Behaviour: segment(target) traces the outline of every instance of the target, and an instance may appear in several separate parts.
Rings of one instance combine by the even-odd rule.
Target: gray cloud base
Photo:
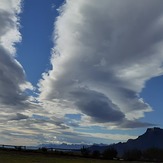
[[[78,108],[84,113],[87,115],[89,115],[96,123],[96,121],[102,123],[108,122],[112,122],[121,121],[125,116],[120,110],[119,112],[119,108],[116,106],[104,95],[94,91],[83,89],[77,92],[73,92],[73,94],[76,98],[76,102],[75,103]]]
[[[16,60],[15,60],[10,56],[7,53],[3,47],[0,47],[0,89],[1,87],[0,96],[0,102],[6,105],[17,105],[23,103],[23,101],[25,101],[27,97],[24,94],[23,96],[23,92],[20,87],[21,84],[25,83],[25,75],[23,70]]]

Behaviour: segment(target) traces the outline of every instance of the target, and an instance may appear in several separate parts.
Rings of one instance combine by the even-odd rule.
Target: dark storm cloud
[[[119,108],[115,105],[103,94],[93,91],[87,89],[83,89],[77,92],[73,92],[72,94],[76,97],[77,101],[75,103],[80,110],[87,115],[88,115],[96,122],[102,123],[111,122],[121,121],[125,116],[120,110],[119,112]]]

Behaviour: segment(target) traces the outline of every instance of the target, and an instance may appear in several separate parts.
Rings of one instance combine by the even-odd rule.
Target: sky
[[[0,144],[27,145],[33,145],[55,143],[72,143],[77,144],[84,143],[89,144],[98,143],[111,144],[109,143],[123,142],[129,139],[133,139],[145,132],[146,128],[155,126],[159,127],[163,127],[162,113],[163,102],[163,75],[163,12],[162,8],[163,4],[163,0],[105,0],[101,1],[97,0],[40,0],[0,0],[0,116]]]

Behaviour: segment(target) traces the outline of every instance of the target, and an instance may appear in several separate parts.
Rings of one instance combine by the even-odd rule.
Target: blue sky
[[[162,94],[163,94],[162,91],[163,85],[162,87],[163,77],[161,76],[159,77],[157,77],[152,79],[147,82],[146,86],[143,90],[141,94],[142,98],[148,103],[152,106],[153,110],[153,112],[149,113],[148,112],[144,119],[147,121],[149,121],[153,123],[157,124],[161,127],[163,126],[162,121],[162,116],[161,116],[163,112],[162,107],[163,109]]]
[[[162,113],[163,101],[162,103],[163,61],[163,52],[162,45],[163,37],[162,22],[163,14],[161,6],[163,4],[162,0],[155,1],[151,0],[141,0],[141,6],[139,1],[124,0],[117,3],[113,0],[105,0],[101,3],[97,0],[94,4],[85,0],[74,1],[68,0],[64,3],[64,0],[48,0],[44,1],[36,0],[9,0],[10,2],[3,0],[0,3],[0,68],[0,108],[1,116],[0,120],[1,132],[1,144],[7,144],[26,145],[34,145],[44,143],[104,143],[109,144],[114,142],[125,141],[130,138],[135,138],[146,130],[146,128],[156,126],[163,127]]]
[[[41,77],[41,75],[45,70],[50,68],[50,57],[51,49],[53,46],[52,36],[53,30],[54,22],[58,13],[56,9],[61,5],[62,1],[56,1],[52,0],[44,1],[35,0],[35,1],[30,0],[28,1],[24,1],[23,6],[23,11],[20,16],[21,18],[21,27],[20,31],[22,34],[22,41],[21,43],[17,45],[18,60],[20,61],[23,66],[25,70],[27,75],[27,79],[33,84],[36,85]],[[36,63],[36,59],[37,61],[37,66]]]

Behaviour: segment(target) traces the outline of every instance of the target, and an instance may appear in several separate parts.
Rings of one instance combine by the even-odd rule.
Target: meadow
[[[67,156],[51,155],[46,154],[42,153],[33,153],[31,152],[27,153],[15,151],[0,151],[0,163],[130,163],[126,161],[119,161],[105,160],[95,159],[87,158]],[[136,162],[135,162],[133,163],[138,163]]]

